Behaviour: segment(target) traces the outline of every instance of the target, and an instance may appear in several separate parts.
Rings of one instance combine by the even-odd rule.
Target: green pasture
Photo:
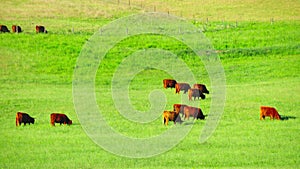
[[[226,80],[226,99],[224,112],[213,135],[203,144],[199,144],[199,136],[207,120],[197,120],[188,135],[177,145],[169,151],[150,158],[130,158],[117,156],[106,151],[93,142],[85,133],[76,114],[73,101],[72,81],[77,59],[84,45],[99,27],[108,23],[114,19],[142,10],[138,1],[132,1],[133,7],[124,6],[123,2],[114,10],[115,4],[100,2],[104,9],[96,12],[100,8],[93,7],[97,2],[91,0],[89,5],[73,2],[68,3],[63,1],[56,5],[50,3],[48,11],[39,15],[46,18],[43,22],[32,11],[26,11],[10,16],[6,14],[0,16],[0,23],[10,25],[17,22],[25,29],[21,34],[0,33],[0,158],[0,168],[298,168],[300,164],[299,128],[300,110],[300,77],[299,73],[300,63],[300,27],[298,10],[292,10],[275,14],[275,22],[270,22],[270,12],[261,12],[262,19],[250,7],[242,18],[237,19],[237,14],[230,10],[229,4],[223,2],[219,9],[227,11],[226,15],[236,14],[232,19],[224,20],[216,17],[218,9],[207,4],[202,9],[210,9],[209,13],[213,20],[208,22],[194,19],[186,7],[180,7],[180,3],[175,5],[169,1],[160,2],[148,1],[149,6],[156,3],[158,11],[160,4],[179,11],[198,27],[211,42],[219,56],[225,72]],[[155,121],[144,124],[129,121],[122,117],[115,108],[111,93],[112,78],[121,61],[135,51],[142,49],[162,49],[172,52],[188,65],[198,82],[206,84],[211,93],[205,100],[188,101],[190,105],[201,107],[205,115],[209,118],[212,96],[211,83],[203,63],[188,47],[171,38],[155,35],[141,35],[131,37],[120,42],[108,53],[99,66],[95,79],[95,92],[97,103],[109,125],[116,131],[130,137],[145,138],[156,136],[174,127],[179,128],[192,123],[193,119],[186,120],[183,124],[174,126],[171,121],[168,126],[163,126],[160,114]],[[162,91],[167,99],[166,109],[171,110],[173,104],[181,101],[181,97],[187,99],[186,94],[175,95],[175,89],[164,89],[162,83],[163,78],[170,78],[168,72],[152,69],[146,69],[135,76],[129,84],[129,97],[133,107],[137,110],[144,111],[150,110],[149,94],[154,90]],[[262,104],[275,107],[284,120],[259,120],[259,108]],[[56,128],[50,125],[50,115],[54,112],[66,113],[74,125],[67,126],[56,124]],[[26,112],[36,119],[35,125],[15,127],[15,116],[18,111]],[[4,2],[4,11],[14,6],[16,11],[20,8],[38,6],[44,11],[48,5],[31,3],[26,1]],[[300,6],[298,2],[290,1],[286,4],[274,4],[269,1],[265,1],[268,10],[273,11],[288,9],[290,5]],[[36,23],[46,24],[49,34],[35,34],[33,28]],[[245,1],[244,5],[240,4],[233,7],[241,12],[251,1]],[[70,7],[60,15],[54,15],[66,7]],[[195,17],[201,15],[201,9]],[[254,18],[248,17],[252,12]],[[263,8],[259,4],[257,9]],[[197,10],[192,7],[191,12]]]

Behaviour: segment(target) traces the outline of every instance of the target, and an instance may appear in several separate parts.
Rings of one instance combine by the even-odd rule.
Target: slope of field
[[[0,168],[238,168],[297,168],[300,164],[299,144],[300,78],[299,74],[300,62],[300,24],[297,20],[299,13],[296,8],[300,3],[292,0],[287,3],[271,3],[271,1],[256,1],[255,6],[262,8],[258,11],[247,7],[253,1],[231,1],[227,3],[220,1],[213,1],[214,6],[202,6],[206,9],[211,9],[208,13],[210,18],[216,19],[207,23],[193,20],[189,11],[197,10],[196,1],[190,1],[192,8],[179,3],[189,3],[181,1],[166,1],[159,3],[155,1],[131,1],[131,7],[125,6],[122,0],[119,4],[91,1],[87,3],[58,1],[16,1],[3,3],[4,14],[0,16],[0,22],[8,25],[18,22],[26,31],[21,34],[0,34],[0,124]],[[225,110],[214,134],[204,144],[199,144],[199,137],[206,121],[196,121],[192,129],[180,143],[170,150],[154,157],[137,159],[122,157],[112,154],[99,147],[87,136],[79,122],[74,108],[72,88],[73,74],[77,59],[83,46],[96,29],[116,18],[147,9],[139,7],[139,3],[152,5],[163,6],[183,10],[182,15],[189,17],[194,24],[204,31],[205,36],[210,39],[220,58],[226,74],[226,99]],[[126,39],[114,47],[100,64],[96,77],[96,93],[97,103],[108,123],[114,130],[130,137],[145,138],[158,135],[171,128],[179,128],[192,123],[191,119],[176,127],[171,123],[167,127],[162,124],[161,114],[152,123],[142,124],[129,121],[118,114],[111,95],[111,81],[120,62],[130,54],[139,49],[157,48],[166,50],[175,54],[188,65],[198,81],[207,84],[208,89],[213,93],[205,67],[189,48],[167,37],[152,35],[141,35]],[[172,104],[178,102],[186,94],[175,95],[174,89],[162,89],[162,79],[169,76],[168,72],[151,69],[146,69],[135,76],[129,85],[130,101],[135,109],[143,111],[150,109],[149,93],[154,90],[161,90],[167,99],[166,109],[172,109]],[[263,121],[259,121],[259,108],[262,104],[276,107],[284,120],[280,121],[267,119]],[[72,118],[74,125],[50,127],[50,116],[51,112],[62,112]],[[27,112],[36,119],[36,124],[17,127],[15,125],[15,115],[17,111]],[[198,106],[200,102],[200,106],[209,119],[211,97],[210,93],[204,101],[190,101],[190,105]],[[37,23],[46,24],[50,34],[35,34],[32,28]],[[223,21],[220,17],[219,8],[227,16],[234,15],[231,19]],[[246,9],[250,9],[241,17],[234,13]],[[276,14],[274,23],[269,22],[270,13]],[[269,12],[262,12],[263,5],[268,5]],[[228,9],[235,2],[238,6],[233,6],[236,10]],[[21,9],[25,8],[35,8],[31,11]],[[100,4],[101,8],[94,6]],[[10,16],[8,11],[13,11]],[[281,21],[275,21],[278,17]],[[234,21],[239,18],[238,23]],[[60,11],[65,11],[59,15]]]

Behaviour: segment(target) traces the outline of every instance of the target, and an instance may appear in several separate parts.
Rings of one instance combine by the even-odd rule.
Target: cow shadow
[[[289,116],[281,115],[281,120],[287,120],[292,119],[296,119],[298,117],[293,116]]]
[[[181,124],[186,125],[193,125],[195,123],[192,121],[188,122],[190,121],[185,121]]]

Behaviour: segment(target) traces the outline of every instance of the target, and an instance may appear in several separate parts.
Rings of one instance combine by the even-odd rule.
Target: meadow
[[[199,136],[207,120],[197,120],[188,134],[181,142],[169,151],[150,158],[130,158],[117,156],[106,151],[94,143],[86,134],[80,123],[74,108],[72,85],[74,71],[77,59],[84,45],[98,28],[122,16],[142,11],[138,2],[132,7],[103,2],[90,1],[86,4],[66,1],[44,4],[39,1],[13,1],[4,3],[4,12],[9,9],[22,12],[16,14],[12,17],[6,14],[0,17],[0,23],[8,25],[18,22],[25,31],[20,34],[0,34],[0,124],[0,168],[297,168],[300,164],[299,144],[300,78],[299,74],[300,62],[300,33],[299,10],[286,10],[291,6],[299,6],[299,2],[293,1],[283,4],[264,1],[267,11],[263,12],[260,5],[257,11],[249,8],[242,16],[237,14],[245,10],[250,0],[233,7],[238,10],[235,14],[229,4],[219,2],[219,11],[215,3],[204,5],[196,16],[191,13],[196,11],[196,6],[191,8],[182,8],[180,4],[175,5],[169,1],[162,2],[154,1],[147,1],[151,7],[154,3],[159,11],[159,5],[178,11],[192,23],[201,29],[218,53],[225,72],[226,80],[226,99],[224,112],[214,133],[205,143],[199,144]],[[160,115],[150,123],[138,123],[127,120],[121,116],[116,109],[111,94],[112,79],[116,70],[123,59],[137,50],[156,48],[172,52],[187,64],[199,83],[206,84],[211,93],[205,100],[188,101],[189,105],[200,106],[205,114],[209,116],[213,91],[211,89],[209,77],[203,64],[188,47],[167,37],[155,35],[142,35],[131,37],[120,42],[108,53],[100,65],[95,78],[95,92],[97,103],[109,125],[116,131],[131,137],[146,138],[158,135],[172,128],[179,128],[191,124],[192,118],[182,124],[164,126]],[[175,89],[163,89],[162,79],[170,77],[169,73],[154,69],[146,69],[135,76],[130,83],[129,94],[132,106],[137,110],[146,111],[150,108],[149,95],[154,89],[164,93],[167,100],[165,109],[170,110],[173,104],[181,101],[181,96],[186,99],[185,94],[175,95]],[[284,120],[259,120],[259,109],[261,105],[275,106]],[[53,111],[67,114],[74,121],[72,126],[50,126],[50,115]],[[17,127],[15,125],[15,114],[19,111],[27,112],[36,119],[36,124]],[[41,22],[45,24],[49,34],[34,34],[33,25]],[[45,11],[36,17],[37,8],[30,12],[19,10],[24,7],[28,8],[35,7]],[[227,19],[216,17],[223,11]],[[105,7],[101,11],[95,4]],[[203,16],[203,20],[194,20],[199,16]],[[270,17],[275,18],[275,22],[270,22]],[[206,16],[202,13],[209,8]],[[63,8],[63,13],[58,15]],[[210,21],[205,21],[208,16]]]

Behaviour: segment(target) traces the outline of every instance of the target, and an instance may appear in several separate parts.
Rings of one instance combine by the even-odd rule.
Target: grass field
[[[25,32],[20,34],[0,34],[0,124],[0,168],[298,168],[300,164],[299,144],[300,78],[299,74],[300,62],[300,42],[299,1],[280,2],[264,1],[215,1],[202,5],[197,1],[189,1],[191,7],[182,1],[131,1],[131,6],[127,6],[123,0],[120,4],[92,1],[84,4],[79,1],[19,1],[3,2],[3,13],[0,17],[0,24],[10,25],[16,23],[21,25]],[[153,157],[140,159],[121,157],[110,153],[96,145],[85,133],[75,112],[72,89],[73,75],[77,59],[83,46],[99,27],[117,18],[141,11],[146,11],[155,4],[157,11],[170,9],[187,18],[195,25],[201,29],[217,51],[225,71],[226,81],[226,99],[224,112],[216,130],[206,143],[200,144],[199,137],[206,121],[198,120],[185,138],[171,150]],[[144,124],[128,121],[118,114],[111,95],[112,78],[121,61],[133,52],[140,49],[158,48],[170,51],[175,54],[188,65],[198,81],[206,84],[211,93],[210,81],[204,66],[191,50],[179,42],[166,37],[151,35],[142,35],[129,38],[116,45],[106,56],[99,67],[95,81],[97,103],[108,123],[114,130],[130,137],[145,138],[156,136],[174,127],[172,123],[164,127],[160,114],[155,121]],[[162,79],[171,76],[166,72],[150,69],[138,73],[131,82],[129,88],[130,100],[134,108],[141,111],[147,111],[151,106],[147,95],[157,89],[164,93],[167,100],[166,109],[172,109],[173,103],[180,102],[181,97],[175,94],[174,90],[162,88]],[[285,120],[259,120],[259,108],[262,104],[276,107]],[[74,125],[50,127],[49,115],[53,112],[61,112],[67,114],[73,121]],[[15,114],[19,111],[27,112],[36,119],[36,124],[17,127],[15,125]],[[209,94],[200,104],[205,114],[209,115],[212,94]],[[34,24],[44,24],[49,31],[49,34],[34,34]],[[181,125],[175,125],[178,129],[192,122],[191,118]],[[199,101],[190,101],[190,105],[199,106]],[[275,18],[274,22],[270,23],[270,18]],[[34,7],[34,10],[21,10]],[[224,17],[220,17],[220,13],[224,13]],[[38,16],[35,12],[41,12]],[[208,16],[209,22],[205,22]]]

